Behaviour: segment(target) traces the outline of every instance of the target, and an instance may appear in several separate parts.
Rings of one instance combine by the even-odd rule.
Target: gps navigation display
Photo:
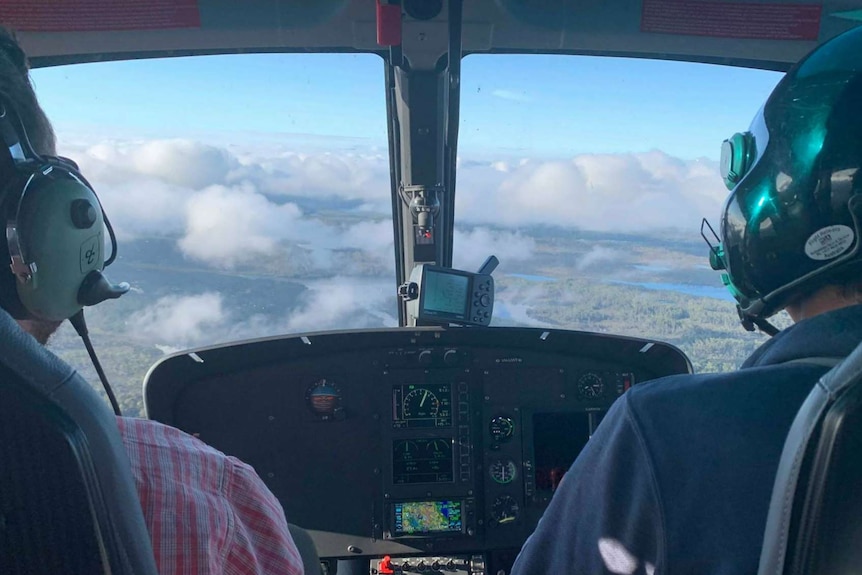
[[[423,307],[426,312],[447,314],[462,317],[466,312],[469,294],[469,280],[468,276],[452,273],[444,273],[428,270],[426,273],[424,291],[424,302]]]
[[[394,504],[394,535],[410,535],[449,532],[462,532],[462,502],[451,500],[438,500],[433,501],[403,502]]]

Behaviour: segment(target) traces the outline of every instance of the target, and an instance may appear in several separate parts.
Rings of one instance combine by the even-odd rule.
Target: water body
[[[609,280],[609,283],[641,287],[652,290],[667,291],[671,291],[699,297],[709,297],[715,299],[730,301],[735,301],[726,288],[722,287],[674,283],[638,282],[633,282],[618,280]]]
[[[728,301],[734,301],[734,299],[725,287],[692,284],[674,283],[646,282],[638,282],[618,280],[607,280],[607,283],[640,287],[647,289],[661,291],[670,291],[698,297],[706,297]],[[534,282],[554,282],[559,280],[556,278],[546,276],[527,274],[511,273],[507,276],[523,279]]]

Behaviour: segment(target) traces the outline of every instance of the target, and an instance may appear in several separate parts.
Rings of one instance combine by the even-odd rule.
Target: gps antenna
[[[479,274],[490,275],[496,268],[499,264],[499,260],[494,255],[490,255],[486,260],[479,269],[477,273]]]

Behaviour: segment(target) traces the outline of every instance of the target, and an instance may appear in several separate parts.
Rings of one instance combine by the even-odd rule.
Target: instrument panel
[[[515,554],[537,523],[559,483],[615,399],[638,382],[692,370],[690,362],[677,348],[657,342],[581,332],[524,328],[401,328],[312,334],[258,340],[180,353],[164,359],[149,372],[144,388],[148,416],[193,434],[211,445],[252,465],[281,502],[289,521],[309,529],[322,557],[342,558],[483,553],[496,550]]]

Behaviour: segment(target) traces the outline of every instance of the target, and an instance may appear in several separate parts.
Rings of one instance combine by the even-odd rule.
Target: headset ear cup
[[[94,192],[69,174],[55,168],[53,172],[33,181],[21,200],[16,222],[20,247],[25,262],[36,264],[30,281],[16,280],[17,293],[24,307],[34,316],[40,319],[58,321],[71,317],[83,307],[78,300],[80,286],[90,272],[102,270],[104,263],[104,222],[100,206]]]
[[[754,141],[750,132],[737,133],[722,143],[720,162],[720,173],[728,189],[732,190],[748,172],[753,162],[754,150]]]

